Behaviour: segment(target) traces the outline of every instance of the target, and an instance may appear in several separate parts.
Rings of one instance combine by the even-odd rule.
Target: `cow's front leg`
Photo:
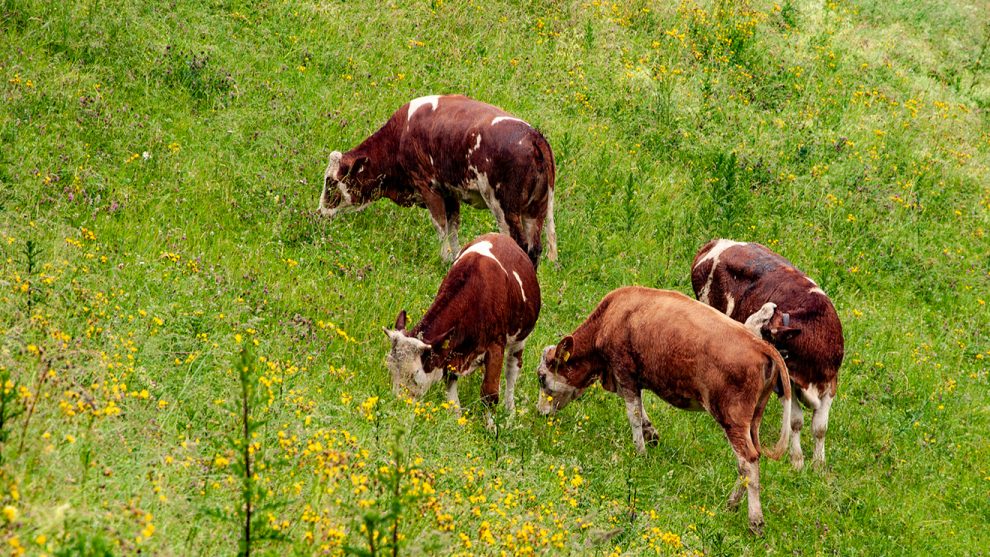
[[[454,197],[449,197],[444,199],[445,213],[446,223],[444,231],[445,238],[441,238],[441,242],[446,242],[448,253],[451,254],[451,260],[460,250],[458,233],[460,222],[460,202]]]
[[[446,398],[456,416],[461,418],[461,410],[457,388],[457,382],[458,376],[453,373],[449,373],[446,378]]]
[[[448,224],[447,219],[447,213],[444,200],[440,195],[428,189],[424,188],[420,192],[424,203],[430,214],[431,219],[437,232],[441,246],[440,253],[442,259],[448,262],[452,262],[457,251],[451,251],[447,239]]]
[[[659,445],[659,436],[647,414],[642,401],[642,396],[640,396],[640,408],[643,418],[643,426],[644,442],[649,445],[654,446]]]
[[[644,427],[644,416],[640,392],[628,391],[622,394],[625,401],[627,417],[632,430],[633,441],[637,451],[641,454],[645,453]]]
[[[515,410],[514,395],[515,387],[522,365],[522,358],[526,341],[524,341],[511,342],[507,345],[505,357],[505,372],[506,376],[505,397],[505,405],[508,414],[513,415]]]
[[[499,390],[502,366],[505,347],[500,344],[493,344],[488,347],[485,358],[485,372],[481,388],[481,399],[484,405],[485,420],[487,429],[495,429],[493,414],[499,399]]]

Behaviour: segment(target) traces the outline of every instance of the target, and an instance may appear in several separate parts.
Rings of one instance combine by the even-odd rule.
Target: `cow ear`
[[[407,316],[406,310],[401,310],[396,319],[395,326],[395,330],[400,331],[404,331],[406,326]]]
[[[357,175],[368,162],[369,161],[368,157],[363,155],[353,156],[345,156],[341,160],[338,173],[339,178]]]
[[[792,339],[801,333],[802,329],[793,327],[779,327],[770,331],[772,337],[774,341],[784,341]]]
[[[351,171],[354,175],[358,173],[369,163],[369,158],[366,156],[358,156],[355,160],[351,167]]]
[[[451,327],[442,335],[435,340],[432,344],[435,345],[440,345],[442,350],[446,350],[450,349],[453,335],[455,327]]]
[[[559,342],[556,347],[555,357],[561,362],[567,362],[573,352],[574,340],[572,336],[568,335]]]

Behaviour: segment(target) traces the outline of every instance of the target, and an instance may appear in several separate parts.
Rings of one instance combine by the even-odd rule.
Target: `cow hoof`
[[[794,469],[798,471],[803,470],[805,462],[803,455],[799,455],[797,456],[792,456],[791,463]]]
[[[659,438],[658,434],[654,431],[644,432],[644,440],[647,445],[655,447],[659,445]]]
[[[824,460],[817,460],[813,459],[811,466],[813,470],[819,473],[824,473],[826,470],[826,465]]]
[[[750,520],[749,528],[753,534],[759,537],[762,537],[764,533],[764,522],[762,518],[756,520]]]

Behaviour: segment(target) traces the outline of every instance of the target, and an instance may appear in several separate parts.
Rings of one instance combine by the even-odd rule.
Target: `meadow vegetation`
[[[383,2],[195,0],[161,2],[0,0],[0,555],[232,554],[239,551],[250,499],[255,553],[509,555],[985,554],[990,544],[990,237],[990,13],[985,1],[768,1],[519,0]],[[649,394],[644,399],[660,435],[660,445],[637,457],[619,398],[596,387],[552,420],[534,414],[538,352],[577,326],[605,293],[623,284],[690,290],[689,265],[695,250],[714,236],[762,242],[814,277],[834,301],[845,328],[846,355],[827,439],[827,470],[794,472],[787,462],[762,461],[765,537],[750,536],[744,513],[724,509],[737,472],[729,447],[709,415],[676,411]],[[388,389],[384,327],[404,308],[416,323],[446,271],[427,212],[383,202],[329,223],[315,214],[328,153],[354,147],[411,97],[459,92],[503,107],[541,129],[556,152],[559,263],[539,266],[544,307],[525,354],[514,419],[500,414],[494,433],[482,427],[476,376],[462,382],[463,419],[448,412],[439,387],[420,402],[396,399]],[[490,213],[466,208],[461,240],[494,229]],[[779,405],[770,401],[764,444],[778,431]]]

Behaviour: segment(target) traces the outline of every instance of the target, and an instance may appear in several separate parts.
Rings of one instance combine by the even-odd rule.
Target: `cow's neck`
[[[397,125],[394,117],[359,145],[349,152],[354,155],[367,157],[365,169],[361,174],[365,176],[365,180],[381,180],[388,181],[394,173],[394,168],[399,145],[400,130],[396,129]]]

